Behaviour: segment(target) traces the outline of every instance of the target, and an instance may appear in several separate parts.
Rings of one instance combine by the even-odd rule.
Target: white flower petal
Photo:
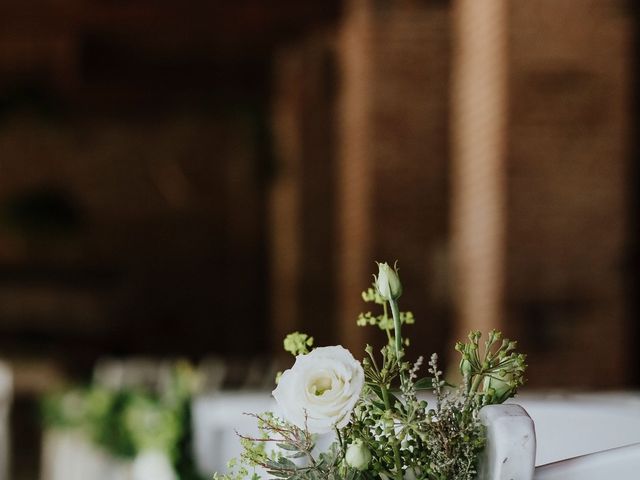
[[[326,433],[336,426],[341,429],[348,423],[353,409],[358,400],[364,384],[364,372],[359,362],[354,359],[350,352],[341,346],[319,347],[306,355],[299,355],[292,368],[284,372],[273,394],[285,418],[292,423],[301,428],[307,427],[311,433]]]

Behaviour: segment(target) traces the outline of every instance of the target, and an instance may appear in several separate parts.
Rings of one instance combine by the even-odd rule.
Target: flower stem
[[[394,457],[395,468],[396,472],[395,477],[398,480],[403,480],[403,476],[402,463],[396,436],[394,434],[391,441]],[[391,411],[391,405],[388,390],[386,386],[382,385],[380,386],[385,407],[387,411]]]
[[[387,302],[383,302],[383,313],[386,325],[388,325],[388,323],[386,323],[388,319],[388,315]],[[389,328],[385,328],[385,330],[388,340],[390,346],[392,343],[392,339],[391,335],[390,330]]]
[[[469,388],[466,401],[466,405],[475,404],[476,400],[476,393],[478,389],[483,378],[482,372],[478,372],[475,376],[472,383]]]
[[[481,382],[483,377],[481,373],[478,373],[474,379],[473,383],[471,386],[469,393],[473,396],[475,394]]]
[[[401,356],[403,350],[402,346],[401,325],[400,315],[398,305],[396,300],[388,300],[391,308],[394,321],[395,350],[396,356],[397,361],[400,362]]]
[[[400,365],[403,352],[401,330],[401,323],[398,305],[396,299],[390,299],[389,303],[392,312],[394,323],[395,353],[397,362]],[[392,446],[394,454],[394,460],[396,472],[395,476],[397,480],[403,480],[402,462],[397,441],[394,434],[392,442]],[[390,411],[391,407],[388,392],[386,386],[381,386],[384,403],[387,410]],[[404,385],[404,375],[401,368],[400,375],[401,384]]]
[[[396,360],[400,368],[400,382],[403,388],[406,384],[405,373],[401,365],[402,358],[404,354],[403,343],[401,332],[401,323],[400,314],[398,306],[397,300],[393,299],[389,301],[391,308],[394,321],[394,326],[395,348]]]

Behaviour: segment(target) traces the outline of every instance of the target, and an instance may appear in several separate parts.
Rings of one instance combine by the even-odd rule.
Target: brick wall
[[[333,32],[317,32],[300,42],[277,52],[274,63],[272,118],[275,162],[270,191],[270,270],[272,290],[271,309],[274,328],[270,337],[275,352],[281,352],[282,338],[291,331],[300,330],[311,334],[320,345],[334,343],[335,315],[336,310],[335,269],[335,161],[336,61]]]
[[[510,119],[509,124],[507,258],[508,329],[516,332],[529,356],[531,383],[547,385],[570,384],[585,387],[620,385],[629,380],[629,325],[626,317],[624,291],[626,241],[628,232],[629,161],[631,26],[623,1],[584,0],[571,2],[535,0],[512,3],[510,33]]]
[[[448,154],[447,123],[448,107],[449,15],[445,6],[419,2],[394,3],[351,1],[341,27],[338,47],[341,69],[339,184],[340,265],[339,270],[341,309],[339,315],[342,341],[355,349],[372,340],[371,334],[353,326],[353,320],[359,312],[367,309],[357,294],[371,282],[375,267],[373,260],[399,261],[401,276],[407,287],[401,301],[402,308],[413,310],[418,320],[410,330],[417,352],[429,352],[444,347],[447,325],[446,251],[447,247],[447,160]]]
[[[336,326],[336,335],[320,335],[358,351],[365,343],[382,339],[355,326],[353,320],[364,307],[357,293],[370,282],[375,260],[399,260],[406,289],[401,306],[415,310],[418,322],[410,329],[417,352],[448,351],[455,330],[450,307],[457,286],[450,283],[450,142],[456,137],[449,132],[453,10],[448,2],[384,2],[349,0],[336,29],[294,44],[278,57],[274,120],[280,160],[274,191],[274,271],[283,290],[274,298],[275,341],[292,328]],[[628,310],[624,290],[628,227],[631,24],[622,1],[583,0],[559,3],[548,0],[509,3],[508,24],[506,152],[504,246],[503,316],[493,323],[521,341],[522,349],[530,354],[530,385],[600,387],[625,384],[631,377]],[[310,313],[302,290],[325,293],[336,304]],[[321,68],[328,51],[337,64],[335,80]],[[315,232],[331,240],[317,245],[308,240]],[[313,279],[329,271],[332,281]]]
[[[159,112],[153,116],[62,114],[41,115],[26,111],[6,112],[0,132],[0,212],[0,326],[5,354],[38,355],[43,347],[73,365],[81,357],[87,367],[95,357],[106,352],[172,353],[199,354],[249,348],[234,341],[250,326],[261,332],[263,278],[261,185],[251,125],[247,118],[224,118],[184,109],[180,112]],[[247,338],[256,350],[265,349],[259,334]],[[244,326],[231,319],[244,318]]]
[[[354,326],[358,312],[371,308],[360,300],[360,292],[370,285],[375,268],[374,260],[399,260],[402,277],[407,286],[402,307],[413,310],[420,320],[412,330],[416,348],[423,352],[441,347],[445,338],[447,310],[446,258],[447,196],[448,13],[445,7],[419,3],[400,5],[368,1],[347,2],[345,14],[334,31],[314,34],[278,53],[275,64],[274,125],[277,165],[272,191],[272,248],[274,343],[279,346],[282,335],[294,329],[304,329],[315,335],[320,343],[341,343],[358,351],[367,341],[384,341],[376,333]]]

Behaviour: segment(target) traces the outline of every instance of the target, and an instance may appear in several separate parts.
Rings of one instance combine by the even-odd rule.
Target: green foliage
[[[123,410],[121,418],[122,423],[137,452],[149,449],[156,449],[170,454],[171,458],[175,458],[177,454],[176,448],[182,435],[182,420],[183,411],[166,405],[154,398],[144,395],[136,395],[131,398]]]
[[[364,301],[368,303],[373,303],[382,306],[382,312],[376,315],[369,311],[360,313],[356,321],[358,326],[376,326],[381,330],[385,331],[390,345],[393,345],[395,341],[394,336],[394,317],[389,313],[388,303],[377,291],[374,282],[373,286],[362,292],[361,296]],[[405,312],[399,312],[399,317],[401,324],[411,325],[415,323],[415,319],[412,312],[409,311]],[[408,339],[405,339],[405,344],[408,344]]]
[[[361,472],[348,466],[344,461],[344,449],[341,443],[336,442],[326,451],[314,456],[313,450],[315,446],[313,436],[307,431],[285,422],[269,412],[255,416],[262,436],[255,438],[240,436],[244,450],[240,460],[234,459],[228,463],[229,474],[214,474],[214,480],[242,480],[247,479],[258,480],[262,478],[256,471],[256,466],[262,469],[273,479],[303,480],[369,480],[374,478],[370,472]],[[272,443],[274,447],[270,450],[265,446]]]
[[[295,332],[287,335],[283,342],[285,351],[290,353],[295,356],[309,353],[309,347],[313,346],[314,339],[306,334],[298,332]]]
[[[469,400],[476,403],[478,407],[490,404],[499,404],[512,397],[516,394],[518,389],[524,382],[524,373],[526,369],[526,356],[515,352],[517,342],[502,338],[502,333],[493,329],[482,346],[480,342],[482,332],[476,331],[469,332],[469,343],[457,342],[455,349],[461,353],[460,370],[463,376],[466,392]]]
[[[71,389],[65,392],[59,392],[45,396],[42,400],[41,405],[42,417],[45,424],[52,427],[77,427],[89,423],[98,418],[102,417],[105,413],[111,409],[114,399],[113,395],[105,389],[96,387],[97,388],[77,388]]]

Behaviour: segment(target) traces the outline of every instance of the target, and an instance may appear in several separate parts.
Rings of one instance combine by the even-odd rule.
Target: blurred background
[[[354,325],[358,312],[368,309],[359,294],[371,283],[375,260],[398,261],[405,290],[400,307],[415,312],[410,355],[451,352],[454,341],[473,328],[499,328],[519,342],[529,361],[529,387],[541,389],[632,389],[638,387],[638,188],[637,6],[632,0],[512,1],[430,0],[4,0],[0,5],[0,355],[12,369],[14,379],[13,434],[15,478],[36,478],[39,434],[35,403],[41,394],[67,383],[89,379],[98,360],[104,357],[188,358],[196,362],[213,358],[237,367],[225,386],[246,386],[246,364],[280,358],[282,336],[294,330],[310,333],[320,345],[339,343],[357,350],[384,337]]]

